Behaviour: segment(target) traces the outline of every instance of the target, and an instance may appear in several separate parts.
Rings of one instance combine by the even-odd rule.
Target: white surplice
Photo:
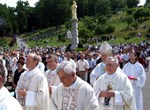
[[[60,80],[56,72],[56,68],[55,70],[47,70],[45,73],[45,75],[47,79],[49,85],[54,86],[58,86],[56,85],[60,84]]]
[[[64,87],[62,83],[57,86],[57,88],[52,95],[52,99],[50,103],[50,106],[51,110],[98,110],[98,102],[95,95],[93,90],[91,86],[86,82],[81,79],[82,78],[77,77],[76,81],[69,87]]]
[[[42,72],[44,73],[45,71],[45,67],[44,63],[40,61],[37,66],[41,71]]]
[[[56,89],[57,85],[61,83],[59,78],[56,72],[56,68],[55,70],[50,70],[50,69],[46,71],[45,74],[46,77],[48,82],[48,85],[52,87],[52,94],[55,89]]]
[[[93,70],[90,75],[90,83],[93,87],[94,82],[103,74],[105,73],[105,70],[106,64],[102,62],[98,64]]]
[[[142,87],[145,85],[146,77],[145,71],[142,65],[138,62],[137,62],[133,64],[132,65],[129,61],[129,63],[125,64],[123,68],[124,73],[128,76],[133,76],[137,77],[137,80],[131,80],[132,85],[135,93],[137,110],[143,110],[143,102]]]
[[[103,107],[102,102],[100,102],[101,101],[99,95],[101,91],[106,91],[107,89],[108,84],[111,84],[113,92],[114,90],[115,92],[115,97],[113,97],[113,110],[123,110],[123,106],[127,107],[126,106],[126,104],[131,108],[132,108],[132,110],[136,110],[135,100],[133,88],[130,81],[125,74],[124,75],[121,71],[117,70],[117,72],[111,75],[110,75],[107,73],[104,74],[100,76],[96,82],[94,84],[94,91],[99,101],[99,104],[101,109]],[[130,109],[124,109],[126,110],[130,110]]]
[[[27,96],[35,95],[34,96],[34,97],[29,98],[31,99],[26,98],[27,102],[30,102],[34,104],[32,105],[30,105],[26,104],[24,108],[26,110],[49,110],[49,93],[48,84],[46,78],[42,72],[36,67],[35,69],[34,67],[34,69],[30,71],[26,71],[23,73],[21,75],[17,85],[16,90],[17,99],[19,99],[18,95],[17,94],[18,90],[21,89],[26,89],[27,91]]]
[[[0,90],[0,110],[22,110],[22,108],[18,101],[13,97],[11,95],[9,91],[4,87],[3,86]]]

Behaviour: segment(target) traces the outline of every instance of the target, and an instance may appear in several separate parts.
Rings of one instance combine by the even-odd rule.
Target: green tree
[[[87,44],[88,39],[92,37],[93,37],[93,33],[91,32],[86,28],[80,28],[79,32],[80,34],[79,33],[80,38],[84,39],[84,40]]]
[[[138,9],[134,14],[134,16],[135,20],[139,20],[142,21],[144,17],[149,17],[150,15],[150,9],[148,8],[144,8],[142,7]]]
[[[98,23],[102,24],[106,24],[106,23],[108,19],[108,17],[103,15],[101,16],[99,16],[98,21]]]
[[[130,24],[134,21],[132,16],[127,16],[129,17],[126,17],[125,21],[127,22],[128,26],[129,29]]]
[[[126,4],[128,8],[130,8],[137,7],[139,3],[139,0],[126,0]]]
[[[111,14],[112,13],[111,8],[111,4],[110,0],[99,0],[96,5],[96,13],[98,16],[105,15],[105,16]]]
[[[39,21],[37,14],[35,12],[35,8],[31,7],[30,8],[27,20],[28,24],[27,30],[28,32],[33,31],[40,28],[40,21],[39,23],[40,19]]]
[[[111,9],[114,13],[118,13],[117,12],[122,10],[124,8],[124,4],[123,0],[111,0]]]
[[[150,7],[150,0],[146,0],[145,5],[145,6]]]
[[[77,14],[78,18],[82,17],[87,16],[89,12],[88,11],[89,0],[76,0],[77,6],[78,6],[77,10]]]
[[[5,32],[10,34],[14,32],[16,33],[16,31],[17,29],[16,30],[17,26],[16,20],[14,12],[14,8],[9,7],[8,8],[6,4],[4,5],[0,4],[0,16],[4,18],[6,22]]]
[[[139,23],[135,21],[133,22],[132,22],[131,26],[136,29],[138,29],[138,27]]]
[[[115,31],[115,27],[111,25],[107,25],[106,28],[106,33],[110,34],[114,32]]]
[[[105,34],[105,26],[101,24],[98,24],[95,29],[95,35],[100,35]]]
[[[87,29],[90,29],[88,30],[93,31],[94,30],[96,26],[96,22],[94,17],[88,16],[86,16],[80,20],[83,22]]]
[[[70,21],[66,21],[65,24],[65,28],[67,29],[71,29],[71,22]]]
[[[127,14],[129,15],[133,15],[136,10],[136,8],[129,8],[127,9],[126,10]]]
[[[11,33],[9,34],[14,33],[18,33],[18,26],[15,13],[15,8],[8,7],[7,9],[9,10],[8,16],[9,14],[8,19],[9,19],[7,23],[6,32],[7,33]]]
[[[95,16],[96,12],[96,5],[98,0],[87,0],[89,1],[88,4],[88,16]]]
[[[27,24],[28,24],[27,20],[29,12],[29,5],[28,1],[24,2],[25,1],[19,1],[17,2],[16,11],[15,10],[17,18],[17,22],[19,29],[19,33],[23,33],[27,31]]]
[[[36,10],[37,15],[39,12],[39,15],[38,15],[40,19],[41,23],[40,23],[43,27],[56,26],[57,29],[60,25],[65,23],[65,21],[66,21],[70,18],[71,14],[71,8],[70,10],[71,6],[69,5],[69,1],[67,0],[42,0],[38,2],[36,6],[37,9]]]

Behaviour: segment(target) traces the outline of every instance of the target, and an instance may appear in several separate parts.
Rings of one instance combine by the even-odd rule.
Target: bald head
[[[39,57],[34,53],[31,53],[27,55],[26,64],[27,68],[30,70],[34,69],[37,65],[39,61]]]

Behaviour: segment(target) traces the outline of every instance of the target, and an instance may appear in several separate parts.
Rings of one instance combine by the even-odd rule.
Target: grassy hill
[[[141,41],[147,40],[145,36],[148,33],[149,27],[145,28],[141,27],[145,25],[148,26],[150,26],[150,20],[147,20],[138,25],[138,28],[136,29],[132,28],[134,29],[127,28],[128,26],[129,25],[125,22],[123,22],[123,20],[126,15],[125,13],[120,13],[116,15],[113,15],[111,19],[107,22],[110,24],[114,26],[115,28],[115,32],[110,34],[113,35],[114,35],[116,39],[107,41],[112,44],[127,43],[138,43]],[[45,47],[48,46],[59,46],[66,45],[70,44],[71,41],[69,39],[65,39],[65,33],[67,30],[63,24],[59,29],[57,29],[54,27],[52,27],[44,29],[37,30],[32,32],[26,33],[19,35],[19,37],[20,37],[26,41],[30,47],[39,46]],[[9,38],[5,38],[0,39],[0,45],[4,47],[7,47],[11,39]],[[92,45],[97,45],[103,43],[101,42],[97,43],[93,43]],[[141,33],[141,37],[137,37],[138,33]],[[83,45],[89,45],[88,41],[87,43]],[[79,41],[80,39],[80,32],[79,34]],[[13,49],[17,46],[15,44],[15,46]],[[80,30],[80,26],[79,24],[79,28]],[[80,23],[80,20],[79,21]]]

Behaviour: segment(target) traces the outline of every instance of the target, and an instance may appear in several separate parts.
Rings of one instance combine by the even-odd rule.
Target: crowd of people
[[[56,110],[104,110],[108,109],[113,110],[143,110],[143,105],[142,88],[145,84],[146,79],[146,75],[145,70],[148,71],[149,69],[150,53],[150,42],[142,42],[138,45],[130,43],[130,44],[111,45],[105,42],[98,48],[100,49],[95,49],[89,46],[86,51],[66,51],[66,47],[49,47],[45,48],[39,47],[29,49],[13,51],[0,51],[0,106],[1,110]],[[9,93],[7,89],[7,82],[11,82],[9,80],[10,76],[13,78],[12,83],[13,90],[15,91],[13,97]],[[8,103],[10,100],[13,103]]]

